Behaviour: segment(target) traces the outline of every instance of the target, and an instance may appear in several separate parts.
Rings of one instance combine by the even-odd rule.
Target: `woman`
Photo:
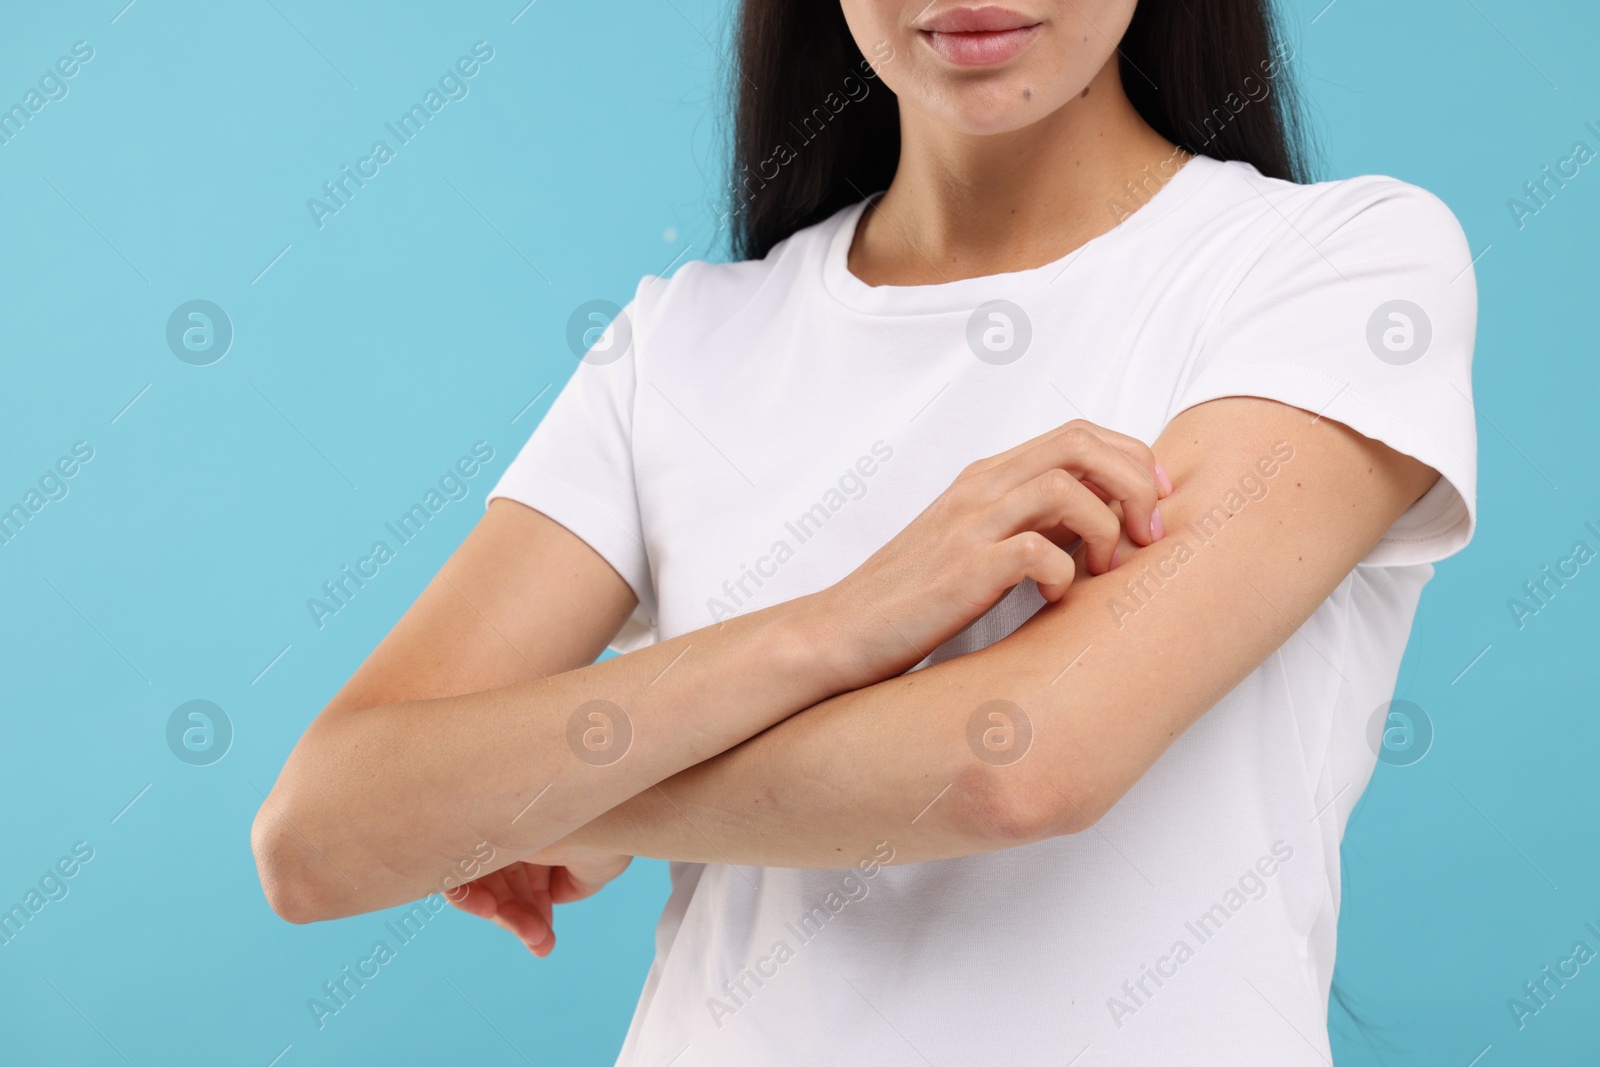
[[[874,1063],[1314,1064],[1327,1059],[1342,828],[1369,777],[1417,599],[1434,562],[1466,545],[1474,522],[1475,434],[1469,387],[1476,293],[1462,230],[1440,200],[1389,177],[1300,185],[1282,66],[1263,0],[1009,0],[1004,7],[945,0],[747,0],[743,14],[732,226],[743,261],[645,279],[499,482],[483,520],[414,606],[305,733],[258,818],[253,839],[270,903],[292,922],[337,918],[440,891],[547,954],[553,905],[593,893],[637,855],[675,861],[653,965],[622,1053],[622,1064]],[[623,655],[590,665],[627,622]]]

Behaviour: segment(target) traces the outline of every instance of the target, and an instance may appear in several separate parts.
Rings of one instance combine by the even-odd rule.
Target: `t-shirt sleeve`
[[[638,340],[634,331],[635,303],[630,303],[598,336],[531,435],[489,493],[486,502],[503,496],[538,510],[571,531],[603,557],[631,587],[640,605],[612,647],[637,647],[655,614],[655,601],[635,479],[633,425]]]
[[[1476,427],[1471,382],[1477,299],[1468,243],[1458,221],[1442,201],[1421,189],[1390,178],[1367,178],[1310,188],[1310,203],[1286,204],[1271,239],[1223,302],[1169,413],[1229,395],[1274,399],[1336,421],[1438,470],[1441,479],[1394,523],[1362,563],[1374,567],[1439,561],[1467,545],[1476,524]]]

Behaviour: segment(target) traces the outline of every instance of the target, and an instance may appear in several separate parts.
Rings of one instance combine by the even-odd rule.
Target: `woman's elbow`
[[[327,866],[328,860],[316,855],[300,833],[269,797],[258,811],[251,830],[251,843],[260,882],[269,906],[281,918],[291,923],[304,924],[336,917],[327,883],[320,868]]]
[[[1070,783],[1062,782],[1042,767],[1025,768],[1019,765],[993,766],[988,764],[970,767],[962,786],[972,822],[971,831],[993,847],[1013,847],[1086,831],[1096,824],[1104,807]]]
[[[392,741],[378,728],[384,724],[378,715],[364,711],[360,717],[324,714],[312,723],[291,753],[276,782],[258,810],[251,829],[251,845],[263,891],[274,912],[289,922],[301,924],[348,916],[365,910],[350,872],[364,884],[359,857],[351,855],[351,819],[382,804],[353,804],[350,783],[371,784],[374,765],[393,758]]]

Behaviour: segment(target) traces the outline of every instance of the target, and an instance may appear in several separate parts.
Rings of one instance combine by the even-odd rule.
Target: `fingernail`
[[[1164,523],[1158,508],[1153,510],[1150,525],[1150,532],[1152,540],[1158,540],[1164,537],[1165,532]]]
[[[1155,467],[1159,485],[1163,493],[1171,493],[1173,488],[1170,478],[1167,474],[1162,466],[1158,463]]]
[[[1110,568],[1115,569],[1118,565],[1120,553],[1120,545],[1116,550],[1115,548],[1111,559]]]

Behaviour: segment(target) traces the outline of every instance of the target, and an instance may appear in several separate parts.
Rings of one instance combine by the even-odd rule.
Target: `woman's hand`
[[[448,901],[462,911],[493,922],[515,936],[538,957],[545,957],[556,947],[553,926],[553,905],[569,903],[591,896],[626,869],[632,857],[605,853],[564,850],[557,846],[535,855],[535,859],[551,862],[519,861],[444,893]]]
[[[999,455],[970,464],[939,497],[896,537],[818,599],[826,639],[847,651],[847,672],[862,686],[902,673],[994,605],[1010,588],[1031,577],[1047,601],[1058,602],[1073,580],[1077,569],[1070,552],[1080,540],[1090,574],[1115,568],[1122,531],[1135,545],[1147,546],[1165,535],[1157,504],[1173,487],[1149,448],[1137,440],[1078,419]]]

